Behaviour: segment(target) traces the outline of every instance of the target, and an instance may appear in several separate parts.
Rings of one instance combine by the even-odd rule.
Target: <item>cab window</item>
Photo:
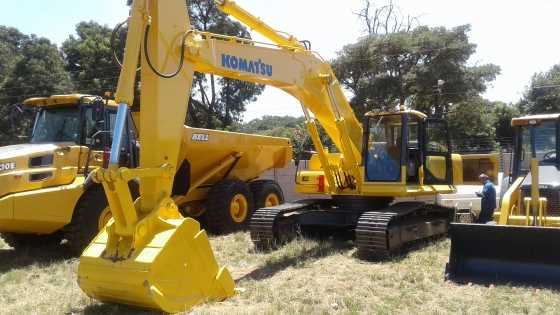
[[[68,142],[79,143],[80,133],[80,110],[76,107],[67,107],[63,108],[46,108],[41,110],[38,114],[31,141],[31,143],[43,143]]]
[[[400,166],[401,162],[402,117],[399,115],[384,115],[371,118],[369,124],[369,134],[367,150],[366,165],[366,177],[367,181],[400,181],[401,177],[401,170]]]

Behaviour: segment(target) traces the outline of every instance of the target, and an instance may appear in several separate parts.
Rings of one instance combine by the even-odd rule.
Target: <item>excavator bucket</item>
[[[82,290],[89,296],[101,301],[119,303],[160,310],[171,313],[186,311],[198,304],[211,300],[221,300],[234,295],[234,283],[227,269],[218,267],[212,251],[205,231],[201,230],[198,222],[189,218],[184,219],[166,220],[170,228],[156,234],[148,244],[139,250],[135,250],[130,258],[116,261],[104,257],[108,240],[107,228],[98,235],[81,256],[78,273],[78,283]]]
[[[560,242],[560,229],[544,227],[473,224],[465,224],[453,223],[450,227],[451,248],[449,262],[446,267],[446,278],[458,282],[491,283],[513,283],[553,287],[560,287],[560,251],[556,250]]]

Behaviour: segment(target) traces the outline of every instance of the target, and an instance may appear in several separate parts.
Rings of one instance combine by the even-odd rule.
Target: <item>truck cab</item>
[[[24,101],[22,106],[35,112],[35,121],[28,143],[0,147],[0,234],[11,246],[16,247],[28,243],[32,236],[51,236],[55,239],[62,239],[62,229],[73,220],[75,207],[80,199],[93,183],[87,178],[93,169],[103,166],[109,160],[108,152],[112,139],[112,131],[116,113],[116,104],[112,101],[89,95],[73,94],[29,99]],[[125,143],[130,144],[123,149],[122,165],[137,165],[136,131],[131,117],[128,118]]]

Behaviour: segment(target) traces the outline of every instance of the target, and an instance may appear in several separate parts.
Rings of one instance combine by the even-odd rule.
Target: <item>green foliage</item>
[[[473,95],[478,95],[486,90],[486,84],[494,79],[500,71],[498,66],[491,64],[479,66],[468,66],[467,61],[475,51],[476,45],[468,41],[469,24],[452,28],[420,26],[410,31],[401,31],[394,33],[369,35],[360,39],[356,43],[345,46],[332,63],[338,78],[352,93],[351,104],[359,116],[370,110],[393,109],[396,103],[404,104],[406,100],[417,109],[440,117],[444,111],[442,104],[463,102]],[[441,88],[441,98],[438,100],[437,84],[438,80],[444,80],[445,84]]]
[[[81,22],[76,27],[77,38],[72,34],[62,45],[61,49],[66,58],[66,69],[68,70],[77,89],[80,93],[96,95],[104,95],[105,92],[114,90],[117,84],[120,71],[119,66],[114,63],[112,59],[112,51],[110,43],[112,29],[92,21],[88,22]],[[120,32],[117,43],[117,49],[121,52],[123,44],[125,32]]]
[[[525,93],[524,96],[519,105],[523,112],[530,114],[545,113],[555,113],[560,112],[560,64],[555,65],[549,70],[545,72],[535,73],[531,80],[531,84]]]
[[[18,30],[14,28],[2,26],[0,24],[0,89],[3,85],[3,84],[11,72],[13,68],[16,63],[20,58],[22,47],[25,41],[28,40],[28,36],[24,35]]]
[[[27,98],[34,96],[40,96],[73,92],[73,86],[68,75],[64,69],[64,61],[56,46],[47,39],[37,37],[33,35],[22,41],[19,54],[0,91],[0,131],[0,140],[14,142],[18,142],[18,137],[28,134],[32,119],[28,115],[24,115],[17,117],[13,117],[14,109],[11,105],[22,101]],[[14,126],[10,122],[17,118],[18,125]]]
[[[290,139],[293,145],[294,153],[295,156],[305,152],[306,151],[314,151],[315,149],[309,136],[305,124],[305,117],[279,116],[263,116],[262,118],[258,118],[244,124],[239,129],[240,132],[278,137],[285,137]],[[319,129],[321,140],[324,146],[332,150],[336,148],[319,124]]]
[[[257,96],[264,90],[264,86],[236,80],[198,73],[193,83],[193,92],[189,104],[189,125],[197,127],[226,129],[230,126],[240,121],[241,113],[245,111],[248,103],[255,101]],[[196,29],[221,34],[246,38],[250,38],[250,33],[244,26],[228,17],[217,9],[213,1],[199,0],[187,1],[190,15],[191,23]]]
[[[21,101],[27,97],[34,96],[41,96],[62,93],[68,93],[73,91],[73,86],[67,73],[64,68],[64,61],[62,56],[55,45],[51,43],[48,39],[35,37],[33,34],[22,46],[20,59],[16,62],[10,75],[3,87],[2,93],[6,103],[12,104]]]
[[[452,105],[448,116],[449,131],[456,151],[462,152],[475,151],[490,151],[495,150],[498,143],[503,146],[511,145],[513,136],[513,130],[511,127],[511,119],[519,116],[519,111],[514,106],[506,104],[502,102],[492,102],[480,97],[472,97],[464,101]]]
[[[518,108],[512,105],[509,105],[502,102],[496,102],[494,106],[493,113],[495,120],[496,138],[500,141],[509,141],[506,139],[513,139],[514,132],[512,127],[511,129],[511,122],[512,118],[519,117],[521,114]]]

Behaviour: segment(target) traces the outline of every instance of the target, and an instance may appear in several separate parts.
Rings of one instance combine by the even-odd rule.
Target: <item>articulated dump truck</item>
[[[105,101],[99,97],[83,95],[63,95],[25,100],[23,105],[38,112],[30,143],[9,146],[0,148],[0,233],[6,243],[15,248],[53,244],[60,244],[64,238],[74,253],[80,253],[112,216],[102,186],[92,181],[92,170],[107,165],[117,109],[114,101]],[[283,203],[283,194],[278,184],[270,180],[258,180],[259,175],[272,168],[283,168],[291,160],[291,145],[287,139],[192,128],[184,126],[181,144],[181,150],[173,187],[173,196],[183,215],[198,217],[210,231],[223,232],[235,230],[245,225],[255,208]],[[138,166],[139,157],[135,126],[131,114],[126,120],[125,144],[121,151],[120,166]],[[132,198],[138,197],[138,183],[130,182]]]
[[[494,221],[489,224],[467,224],[453,223],[450,227],[451,249],[449,261],[446,268],[446,278],[460,282],[503,283],[511,282],[543,286],[559,287],[560,283],[560,255],[557,249],[560,239],[560,167],[558,138],[560,130],[560,114],[551,114],[513,118],[512,123],[515,133],[511,175],[504,180],[505,184],[501,188],[503,192],[499,208],[494,214]]]

